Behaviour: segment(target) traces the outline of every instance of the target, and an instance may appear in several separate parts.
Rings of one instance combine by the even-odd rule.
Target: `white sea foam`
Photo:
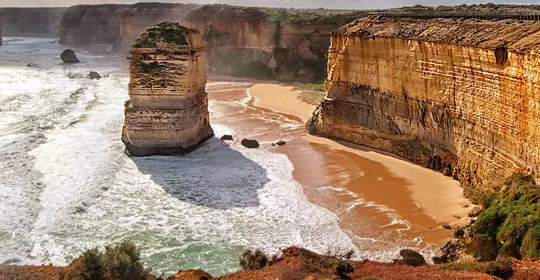
[[[123,115],[123,104],[127,97],[127,75],[119,72],[119,60],[96,56],[76,50],[83,63],[74,67],[57,64],[60,47],[38,39],[32,39],[32,46],[25,47],[24,41],[8,41],[22,46],[4,46],[1,52],[11,52],[12,68],[0,67],[0,75],[9,79],[0,79],[0,103],[4,109],[11,105],[10,113],[1,113],[2,125],[13,130],[3,136],[6,169],[2,176],[11,180],[1,181],[0,222],[5,222],[0,225],[0,262],[44,263],[67,264],[85,249],[130,239],[141,245],[146,262],[157,272],[172,272],[182,268],[201,268],[218,275],[238,269],[237,259],[243,247],[261,248],[269,253],[276,253],[280,248],[295,245],[322,252],[331,246],[354,248],[352,239],[338,227],[338,219],[334,214],[309,202],[292,176],[293,166],[286,156],[261,150],[247,150],[237,144],[230,145],[214,138],[203,145],[194,153],[181,157],[130,158],[125,155],[123,145],[119,140]],[[68,78],[69,73],[80,75],[94,69],[109,76],[98,81]],[[213,126],[217,136],[234,133],[233,129],[218,124]],[[15,157],[5,152],[16,148],[21,150]],[[25,67],[28,62],[36,63],[44,68]],[[28,84],[20,84],[20,76],[25,76]],[[13,176],[14,172],[25,174],[17,178]],[[268,122],[280,122],[269,117]],[[210,101],[210,107],[218,105]],[[15,131],[22,136],[13,136]]]

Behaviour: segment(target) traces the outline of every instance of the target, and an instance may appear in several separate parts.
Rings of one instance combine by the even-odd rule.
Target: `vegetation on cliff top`
[[[177,23],[167,22],[163,22],[156,25],[149,27],[141,36],[136,42],[133,47],[138,48],[153,48],[157,47],[156,43],[160,42],[178,45],[179,46],[189,46],[191,42],[190,41],[188,35],[199,32],[196,30],[187,28]]]
[[[435,7],[429,6],[417,5],[399,8],[391,9],[388,11],[403,12],[426,13],[502,13],[506,12],[527,13],[534,12],[540,10],[540,5],[519,5],[501,4],[488,3],[484,4],[477,4],[467,5],[465,4],[457,6],[441,6]]]
[[[482,203],[485,210],[478,218],[473,227],[474,240],[484,239],[491,240],[495,250],[499,256],[509,256],[521,259],[535,259],[540,258],[540,187],[536,185],[532,177],[528,175],[514,175],[507,180],[504,187],[497,193],[488,194],[483,197]],[[486,250],[485,246],[480,246],[475,250]]]

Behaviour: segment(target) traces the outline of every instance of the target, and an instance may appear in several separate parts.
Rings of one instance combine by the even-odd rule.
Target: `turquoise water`
[[[91,51],[74,48],[83,63],[76,65],[60,64],[59,55],[64,48],[48,39],[6,38],[0,50],[0,263],[66,265],[86,249],[126,240],[134,241],[142,249],[144,260],[156,274],[171,274],[180,269],[201,268],[215,276],[238,270],[238,258],[244,248],[260,248],[269,254],[277,253],[279,249],[294,245],[321,252],[333,247],[356,248],[348,235],[339,228],[337,217],[332,213],[309,202],[292,176],[293,166],[287,157],[264,150],[247,150],[236,144],[228,145],[214,137],[194,153],[183,157],[163,157],[131,158],[126,155],[120,137],[128,79],[125,55],[110,55],[105,47],[96,47]],[[235,131],[214,121],[213,126],[217,136]],[[105,77],[97,82],[84,78],[90,70],[97,71]],[[210,112],[217,105],[211,102]]]

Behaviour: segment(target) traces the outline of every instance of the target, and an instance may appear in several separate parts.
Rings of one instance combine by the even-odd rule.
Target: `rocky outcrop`
[[[399,253],[405,263],[412,266],[420,266],[427,265],[427,263],[424,257],[419,253],[413,250],[409,249],[401,249]]]
[[[205,47],[198,31],[186,28],[177,24],[165,22],[151,27],[137,40],[131,52],[129,93],[130,99],[125,106],[125,118],[122,139],[131,155],[139,156],[183,154],[193,149],[199,144],[209,138],[213,133],[209,123],[208,101],[205,86],[207,80]]]
[[[295,81],[308,81],[323,80],[326,76],[327,51],[329,46],[329,33],[344,24],[356,18],[359,13],[350,11],[312,10],[314,11],[240,7],[220,5],[140,3],[132,5],[84,5],[71,7],[66,13],[62,22],[61,44],[96,43],[115,44],[118,51],[124,49],[143,32],[146,27],[160,21],[169,21],[178,22],[187,27],[197,29],[206,43],[209,63],[209,72],[216,74]]]
[[[433,169],[447,172],[460,181],[470,195],[492,190],[514,172],[528,172],[538,178],[540,169],[540,86],[538,66],[540,62],[540,23],[508,20],[500,22],[492,21],[443,19],[423,20],[364,17],[341,28],[332,34],[329,56],[327,86],[328,94],[307,125],[311,133],[344,140],[390,152]]]
[[[4,19],[3,29],[4,33],[4,36],[17,37],[56,37],[59,35],[60,23],[63,15],[67,8],[0,8],[0,18]]]

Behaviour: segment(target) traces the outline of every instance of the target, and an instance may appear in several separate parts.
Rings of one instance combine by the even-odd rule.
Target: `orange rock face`
[[[130,153],[137,156],[182,154],[193,149],[199,144],[214,134],[209,124],[208,100],[205,88],[207,77],[205,48],[198,31],[175,24],[166,22],[151,27],[138,39],[131,52],[129,94],[130,98],[125,107],[125,118],[122,139]]]
[[[488,191],[514,172],[530,172],[538,178],[540,171],[540,86],[538,65],[540,61],[540,24],[529,22],[521,23],[515,22],[507,23],[443,19],[433,20],[420,20],[365,17],[345,26],[333,33],[329,56],[327,86],[328,94],[308,124],[308,129],[313,133],[365,145],[393,153],[459,179],[469,192]]]

